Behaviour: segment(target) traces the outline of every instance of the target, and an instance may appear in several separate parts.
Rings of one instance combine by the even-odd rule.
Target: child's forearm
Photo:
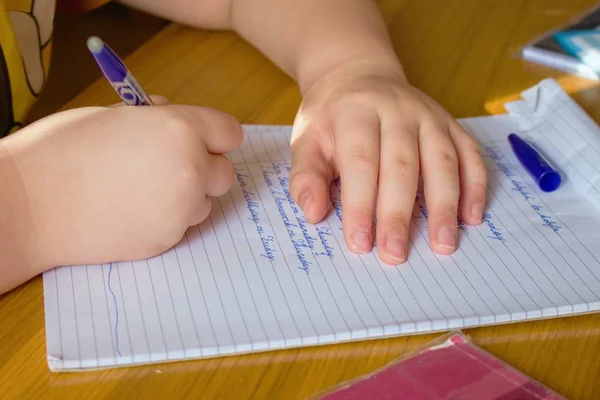
[[[358,66],[373,67],[379,69],[388,69],[397,74],[404,74],[390,42],[387,30],[375,0],[229,0],[232,2],[230,18],[233,29],[258,48],[284,70],[297,80],[303,93],[307,90],[321,77],[332,71],[349,63]]]
[[[395,74],[404,74],[392,47],[384,23],[375,0],[213,0],[209,1],[193,0],[175,0],[167,2],[156,0],[120,0],[122,3],[183,24],[210,29],[233,29],[256,47],[286,72],[297,80],[304,93],[314,82],[327,73],[350,62],[354,65],[365,65],[390,70]]]
[[[29,209],[28,198],[18,170],[10,154],[6,149],[2,140],[0,143],[0,270],[0,294],[4,293],[41,272],[35,262],[35,241],[33,237],[33,223]]]

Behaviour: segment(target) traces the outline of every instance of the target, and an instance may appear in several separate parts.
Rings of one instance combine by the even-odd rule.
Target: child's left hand
[[[292,143],[291,192],[311,223],[320,221],[330,209],[329,185],[337,176],[341,178],[344,236],[349,248],[358,253],[371,251],[373,212],[377,214],[377,240],[378,252],[383,261],[390,264],[398,264],[406,260],[409,241],[409,227],[416,196],[419,173],[423,179],[425,196],[429,213],[429,240],[434,251],[443,254],[451,254],[457,247],[457,217],[460,198],[460,216],[467,224],[481,223],[486,198],[486,170],[477,145],[459,124],[439,105],[426,95],[408,83],[401,70],[386,70],[371,66],[346,64],[320,79],[307,91],[295,122]]]

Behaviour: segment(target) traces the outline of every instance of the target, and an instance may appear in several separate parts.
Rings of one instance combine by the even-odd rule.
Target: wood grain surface
[[[131,398],[149,399],[214,398],[251,399],[300,399],[380,367],[438,335],[421,335],[231,357],[92,372],[57,374],[50,373],[46,363],[42,283],[39,277],[0,298],[0,399],[59,399],[82,398],[87,400]],[[502,113],[504,102],[517,97],[521,91],[547,77],[554,77],[596,120],[600,122],[600,91],[597,83],[524,62],[516,56],[520,46],[539,34],[568,21],[596,3],[590,0],[380,0],[380,5],[388,24],[395,48],[414,84],[432,96],[457,117]],[[148,92],[167,96],[174,102],[216,107],[233,114],[244,123],[273,124],[291,124],[301,99],[296,85],[250,45],[232,33],[199,31],[170,24],[125,61]],[[570,399],[600,399],[600,314],[596,314],[466,330],[476,344]],[[67,108],[119,102],[107,81],[99,80],[68,104]]]

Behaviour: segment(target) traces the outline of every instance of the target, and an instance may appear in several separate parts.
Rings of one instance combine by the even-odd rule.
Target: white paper
[[[573,176],[587,173],[582,163],[573,163],[563,186],[556,193],[541,193],[514,157],[506,136],[517,129],[508,115],[493,117],[465,119],[460,122],[481,143],[489,173],[488,205],[484,223],[476,227],[460,225],[458,250],[451,256],[439,256],[431,251],[427,239],[427,210],[421,194],[415,206],[408,262],[398,266],[383,265],[375,252],[359,256],[347,250],[342,237],[339,185],[332,185],[333,212],[323,221],[315,225],[308,224],[288,193],[291,127],[245,126],[246,136],[241,149],[231,154],[238,178],[229,193],[214,201],[210,217],[197,227],[190,228],[180,243],[168,252],[148,260],[97,266],[64,266],[44,273],[48,363],[52,371],[110,367],[234,354],[503,323],[600,310],[600,238],[596,233],[600,215],[575,188]],[[592,128],[589,121],[569,103],[552,111],[575,126]],[[536,127],[547,140],[550,127],[544,123]],[[557,142],[568,131],[560,129],[550,139]],[[594,136],[582,134],[580,140],[590,142]]]

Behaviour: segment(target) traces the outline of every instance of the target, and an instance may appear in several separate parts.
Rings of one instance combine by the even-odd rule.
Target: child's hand
[[[385,263],[398,264],[407,258],[408,234],[420,172],[424,183],[424,192],[429,213],[428,220],[430,242],[434,251],[447,255],[456,249],[457,213],[460,198],[460,216],[466,223],[477,224],[481,222],[485,202],[486,186],[486,171],[476,143],[442,107],[408,83],[400,71],[383,71],[362,65],[355,67],[346,65],[318,80],[306,94],[295,123],[292,144],[292,162],[291,191],[311,222],[322,220],[329,208],[329,183],[337,176],[341,176],[344,236],[349,248],[359,253],[371,251],[373,234],[372,224],[374,211],[377,215],[377,243],[379,255]]]
[[[209,197],[220,196],[228,191],[234,177],[232,164],[222,153],[233,150],[241,143],[243,132],[235,118],[214,110],[182,105],[158,105],[149,107],[82,108],[59,113],[39,121],[15,134],[22,137],[7,138],[7,146],[20,170],[29,199],[41,262],[46,268],[59,265],[84,263],[88,264],[147,258],[166,250],[178,242],[187,228],[199,223],[208,216],[211,205]]]

